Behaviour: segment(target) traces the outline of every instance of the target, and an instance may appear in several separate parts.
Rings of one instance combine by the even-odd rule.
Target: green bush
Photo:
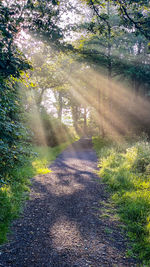
[[[0,92],[1,96],[0,103],[0,147],[0,180],[4,180],[6,181],[8,177],[10,172],[17,166],[21,166],[25,164],[29,160],[31,155],[29,146],[28,139],[29,134],[27,129],[22,122],[22,118],[23,112],[17,90],[16,86],[11,79],[4,82],[1,82],[0,87]]]

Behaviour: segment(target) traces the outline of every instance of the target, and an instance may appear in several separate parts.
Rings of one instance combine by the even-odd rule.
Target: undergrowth
[[[95,137],[93,140],[94,147],[96,151],[99,158],[99,162],[98,165],[99,169],[98,173],[105,183],[107,183],[109,189],[112,194],[112,201],[116,204],[121,220],[125,223],[128,234],[132,241],[132,255],[138,255],[144,264],[150,264],[150,143],[146,140],[139,140],[136,142],[125,142],[124,144],[120,145],[111,142],[107,139],[103,139]]]
[[[0,183],[0,245],[7,240],[7,235],[12,220],[18,217],[21,210],[23,201],[28,198],[29,187],[31,183],[29,179],[38,174],[44,174],[52,171],[47,166],[54,160],[55,160],[59,153],[60,153],[68,146],[70,142],[67,142],[53,148],[49,147],[40,147],[34,146],[33,149],[36,155],[28,164],[18,168],[16,167],[9,175],[6,182]]]

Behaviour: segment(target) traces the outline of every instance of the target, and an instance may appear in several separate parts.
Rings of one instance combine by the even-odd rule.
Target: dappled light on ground
[[[61,217],[59,221],[54,224],[50,232],[50,236],[52,237],[53,247],[57,249],[59,251],[69,248],[72,249],[74,249],[74,247],[79,245],[79,242],[83,241],[82,240],[82,239],[79,232],[77,223],[71,222],[65,217]]]
[[[91,148],[91,140],[80,140],[71,146],[59,156],[55,162],[51,167],[53,171],[49,174],[38,176],[33,180],[33,187],[31,193],[31,198],[25,207],[24,212],[24,216],[15,222],[13,226],[14,235],[12,241],[3,248],[3,252],[0,257],[5,266],[9,266],[8,262],[12,262],[11,267],[22,266],[38,266],[59,267],[92,266],[97,267],[106,265],[106,266],[115,264],[118,266],[135,266],[135,260],[125,258],[125,252],[126,244],[123,233],[118,228],[116,221],[100,217],[101,209],[104,205],[99,202],[107,202],[107,196],[104,185],[97,183],[98,178],[94,172],[96,168],[96,154]],[[10,253],[6,253],[9,249]],[[70,190],[68,195],[68,189]]]

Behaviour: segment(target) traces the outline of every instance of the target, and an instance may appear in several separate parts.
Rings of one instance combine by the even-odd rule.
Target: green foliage
[[[18,95],[19,88],[17,82],[22,72],[26,70],[30,67],[24,56],[22,54],[17,48],[14,41],[17,33],[19,29],[19,22],[18,22],[14,12],[14,7],[10,8],[5,5],[3,1],[0,4],[0,56],[1,60],[0,65],[0,126],[0,184],[1,187],[1,181],[8,181],[9,177],[9,172],[12,172],[15,167],[25,164],[27,160],[30,156],[29,149],[29,145],[27,144],[28,132],[23,123],[23,109],[21,105],[20,97]]]
[[[54,45],[54,42],[57,42],[63,36],[61,28],[57,25],[57,22],[59,18],[59,1],[55,1],[55,0],[51,1],[47,0],[43,1],[34,0],[36,1],[28,1],[24,6],[24,18],[25,16],[24,22],[24,26],[30,30],[34,36],[43,41],[49,42],[53,42],[50,44]]]
[[[134,32],[136,29],[136,34],[141,33],[149,40],[150,36],[149,29],[150,24],[149,15],[149,10],[150,6],[149,1],[145,0],[141,1],[140,0],[134,1],[129,0],[125,1],[117,0],[119,1],[114,0],[110,1],[111,0],[106,0],[102,1],[98,0],[82,0],[80,1],[87,3],[95,12],[97,16],[99,11],[102,7],[105,8],[108,4],[112,4],[115,6],[124,26],[129,28],[130,29],[134,27]],[[103,16],[99,15],[99,18],[105,22],[106,20],[107,22],[107,17],[105,12]]]
[[[30,185],[29,178],[30,178],[35,174],[35,170],[33,169],[32,165],[28,163],[22,167],[18,167],[14,168],[10,173],[9,171],[9,176],[10,182],[2,185],[0,188],[0,240],[0,244],[6,241],[7,234],[11,221],[18,216],[18,215],[21,210],[21,205],[24,200],[27,199],[28,194],[27,193],[29,190],[29,183]]]
[[[138,156],[135,161],[133,167],[134,169],[140,173],[146,173],[146,176],[148,171],[150,160],[150,149],[149,142],[140,142],[138,143],[137,144],[137,152]]]
[[[103,151],[105,140],[102,143],[102,149],[101,146],[101,140],[100,142],[95,138],[94,142],[94,146],[100,157],[99,168],[99,176],[108,184],[109,188],[112,193],[112,199],[117,205],[119,214],[121,219],[125,222],[129,237],[133,240],[133,252],[136,253],[143,262],[150,263],[150,222],[150,194],[149,196],[150,184],[149,180],[150,178],[149,173],[150,151],[150,143],[146,141],[140,141],[133,144],[126,143],[124,146],[120,147],[114,144],[111,145],[106,142],[105,149]]]
[[[150,19],[149,11],[150,5],[149,1],[145,0],[139,1],[141,0],[133,1],[128,0],[123,3],[121,2],[123,1],[117,1],[118,6],[120,15],[125,26],[127,26],[130,28],[135,28],[137,32],[135,33],[137,34],[142,33],[149,41],[150,36],[149,25],[150,27],[150,22],[149,17]],[[112,2],[116,2],[115,0]]]
[[[29,147],[29,143],[27,143],[28,134],[27,130],[21,121],[23,115],[23,111],[21,107],[20,100],[18,94],[17,84],[10,79],[9,80],[1,82],[0,87],[0,92],[1,96],[0,103],[0,119],[1,117],[0,124],[0,152],[1,156],[0,161],[0,179],[7,180],[10,171],[11,173],[13,169],[17,164],[19,166],[25,163],[30,156]]]
[[[18,49],[14,42],[14,40],[19,30],[19,22],[15,16],[14,9],[14,8],[10,9],[5,5],[4,4],[2,0],[0,3],[0,59],[1,57],[0,66],[0,75],[3,79],[8,77],[11,75],[18,77],[20,76],[20,71],[28,69],[30,67],[29,64],[23,55]],[[16,12],[17,14],[18,9],[16,6]],[[1,77],[0,80],[1,82]]]

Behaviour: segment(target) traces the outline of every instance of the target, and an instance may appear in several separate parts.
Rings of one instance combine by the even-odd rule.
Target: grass
[[[59,154],[70,144],[70,142],[66,142],[66,143],[61,144],[58,146],[51,148],[52,147],[40,146],[41,147],[35,146],[34,145],[33,150],[36,154],[37,152],[38,157],[32,162],[32,164],[36,172],[36,174],[45,174],[51,172],[51,171],[48,167],[52,161],[54,161]]]
[[[55,160],[58,155],[71,143],[67,142],[53,148],[49,147],[40,147],[34,146],[33,151],[37,153],[37,157],[33,159],[27,165],[13,170],[8,178],[9,182],[0,187],[0,244],[4,243],[7,239],[7,234],[9,230],[11,223],[13,219],[17,218],[22,208],[22,204],[28,197],[30,189],[30,178],[38,174],[43,174],[51,172],[51,171],[48,167],[51,162]]]
[[[113,143],[106,139],[97,138],[93,138],[93,143],[99,159],[98,165],[99,169],[98,174],[108,186],[109,190],[111,193],[113,203],[116,205],[120,218],[125,224],[128,235],[132,241],[132,255],[138,255],[141,261],[148,266],[150,266],[150,143],[146,140],[142,140],[135,142],[125,142],[124,144],[120,145]],[[131,250],[130,253],[131,256]]]

